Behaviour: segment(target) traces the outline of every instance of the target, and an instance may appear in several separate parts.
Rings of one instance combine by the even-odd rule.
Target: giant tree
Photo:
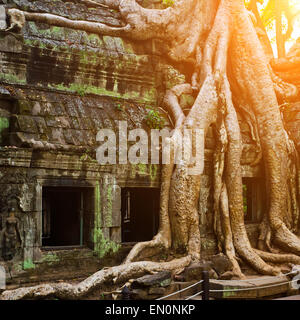
[[[105,35],[120,36],[141,40],[158,38],[164,40],[167,54],[172,61],[192,64],[194,72],[188,83],[176,86],[166,92],[164,103],[174,120],[176,130],[171,139],[172,153],[176,152],[178,133],[186,129],[202,129],[205,135],[211,125],[215,126],[217,141],[214,158],[214,225],[219,250],[223,251],[232,262],[234,274],[243,277],[239,264],[241,258],[261,274],[278,275],[282,271],[273,264],[287,262],[300,264],[300,240],[296,234],[299,230],[299,210],[298,205],[299,193],[296,182],[298,170],[296,150],[284,127],[280,112],[279,103],[297,95],[296,87],[286,84],[273,74],[266,54],[255,29],[256,21],[246,8],[242,0],[175,0],[171,6],[165,9],[146,9],[133,0],[98,0],[98,4],[118,9],[126,25],[117,29],[103,24],[84,21],[75,21],[49,14],[24,12],[14,9],[10,9],[11,22],[20,28],[25,20],[72,28]],[[184,162],[179,165],[172,162],[162,166],[160,217],[160,225],[158,233],[151,241],[139,243],[133,248],[122,265],[100,271],[77,285],[63,284],[43,285],[3,292],[2,299],[15,298],[56,296],[60,298],[77,298],[86,294],[94,288],[108,281],[119,283],[146,273],[165,269],[174,270],[187,266],[190,262],[201,258],[198,207],[200,190],[202,185],[201,172],[196,175],[189,175],[189,162]],[[268,196],[268,208],[261,223],[258,249],[252,247],[248,238],[244,221],[242,171],[241,166],[242,144],[237,112],[242,113],[250,127],[261,157],[265,167]],[[162,250],[171,250],[182,253],[182,258],[162,263],[147,261],[148,257]],[[188,115],[184,114],[179,102],[182,93],[192,93],[197,97]]]

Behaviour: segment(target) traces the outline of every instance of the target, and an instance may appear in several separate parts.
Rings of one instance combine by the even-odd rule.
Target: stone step
[[[300,295],[296,295],[292,296],[288,296],[288,297],[273,299],[276,300],[299,300],[300,302]]]
[[[223,281],[221,280],[210,280],[210,297],[217,299],[254,299],[270,297],[285,293],[289,291],[290,287],[289,278],[285,276],[271,278],[269,277],[263,277],[258,280],[251,280],[251,278],[244,281],[236,280]],[[218,290],[218,291],[219,292],[214,292],[214,290]],[[223,291],[221,293],[219,290]]]
[[[163,300],[183,300],[187,297],[191,296],[202,290],[202,288],[201,284],[198,284],[186,290]],[[190,286],[198,282],[198,281],[194,280],[196,281],[180,282],[172,282],[165,292],[164,296],[177,292]]]

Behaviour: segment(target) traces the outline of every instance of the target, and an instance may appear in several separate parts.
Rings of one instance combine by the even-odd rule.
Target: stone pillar
[[[0,8],[0,30],[5,30],[7,27],[6,19],[6,15],[5,6],[1,5]]]
[[[115,176],[108,174],[103,177],[102,184],[102,190],[101,194],[102,204],[102,227],[104,235],[106,235],[108,239],[118,243],[122,242],[121,241],[121,188],[117,185]]]

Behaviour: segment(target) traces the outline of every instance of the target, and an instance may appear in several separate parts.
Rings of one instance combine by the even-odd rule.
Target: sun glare
[[[292,38],[291,40],[293,43],[291,45],[296,41],[296,39],[300,37],[300,0],[290,0],[290,3],[292,7],[291,11],[295,14],[299,14],[298,15],[295,20],[294,25],[294,31],[291,38]]]
[[[286,52],[290,51],[289,50],[300,36],[300,0],[284,0],[289,2],[289,5],[291,13],[296,15],[296,16],[293,22],[294,28],[293,32],[291,36],[286,42]],[[267,32],[271,42],[275,57],[276,55],[277,57],[276,36],[276,29],[275,22],[273,19],[266,27]],[[260,10],[261,14],[265,8],[270,0],[264,0],[260,2],[262,3],[258,3],[258,9]],[[287,20],[285,16],[284,15],[282,20],[283,26],[283,32],[285,32],[287,27]]]

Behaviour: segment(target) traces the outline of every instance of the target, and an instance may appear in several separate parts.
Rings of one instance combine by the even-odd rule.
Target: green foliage
[[[88,86],[86,85],[76,83],[72,83],[69,87],[67,87],[63,84],[56,85],[55,88],[55,89],[59,90],[68,91],[76,93],[81,96],[85,96],[88,92]]]
[[[76,92],[77,94],[81,96],[85,96],[87,92],[87,87],[88,87],[87,85],[73,84],[72,90]]]
[[[165,6],[169,7],[174,5],[175,1],[176,0],[162,0],[162,2]]]
[[[97,164],[97,160],[92,158],[89,154],[85,153],[80,157],[80,161],[85,161],[96,162]]]
[[[146,122],[150,129],[161,129],[163,128],[165,124],[165,120],[162,116],[158,111],[151,107],[147,107],[145,108],[149,109],[148,113],[146,117]]]
[[[94,243],[95,245],[94,250],[98,256],[99,258],[103,258],[107,256],[110,256],[117,253],[121,247],[118,243],[116,243],[113,241],[105,238],[101,229],[94,229]]]

